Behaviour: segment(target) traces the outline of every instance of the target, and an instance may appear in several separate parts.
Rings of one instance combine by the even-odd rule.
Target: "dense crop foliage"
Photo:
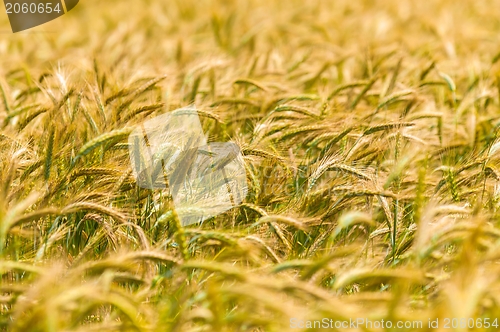
[[[465,1],[367,1],[277,0],[227,1],[84,1],[62,18],[27,32],[10,35],[6,18],[2,16],[0,50],[0,331],[298,331],[290,327],[290,318],[343,320],[362,317],[374,320],[413,321],[449,317],[500,318],[500,7],[487,0]],[[168,191],[143,189],[136,185],[129,161],[127,137],[137,124],[162,114],[195,103],[210,142],[235,142],[244,155],[249,194],[241,205],[203,223],[182,227],[174,210]]]

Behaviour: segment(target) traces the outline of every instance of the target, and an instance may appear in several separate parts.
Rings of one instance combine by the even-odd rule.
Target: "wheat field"
[[[84,0],[67,15],[32,30],[11,35],[6,15],[0,15],[0,331],[498,331],[500,312],[500,6],[488,0],[465,1],[433,0],[423,3],[407,0],[351,0],[325,1],[233,0],[111,1]],[[233,142],[242,152],[249,193],[241,204],[200,224],[181,225],[168,190],[140,188],[130,166],[127,138],[133,128],[146,120],[194,104],[210,142]],[[387,323],[351,327],[334,323],[361,319]],[[313,325],[328,320],[333,326]]]

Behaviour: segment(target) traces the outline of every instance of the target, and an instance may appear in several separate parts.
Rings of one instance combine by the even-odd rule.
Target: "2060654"
[[[7,14],[19,14],[23,13],[26,14],[30,13],[33,14],[38,13],[40,14],[47,13],[49,14],[54,12],[59,13],[62,11],[61,4],[59,3],[54,4],[52,3],[9,3],[5,3]]]
[[[488,328],[493,327],[498,328],[499,326],[497,317],[493,319],[487,318],[476,318],[478,319],[470,318],[444,318],[444,328],[446,329],[467,328],[471,329],[476,328]]]

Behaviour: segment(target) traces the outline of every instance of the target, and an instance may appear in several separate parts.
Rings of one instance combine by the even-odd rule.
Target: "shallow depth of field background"
[[[500,7],[493,1],[380,1],[340,0],[280,1],[276,0],[228,1],[82,1],[73,11],[54,21],[25,32],[11,34],[6,14],[0,14],[0,331],[299,331],[290,327],[290,318],[347,320],[360,317],[388,321],[423,321],[425,331],[429,320],[445,318],[500,319]],[[129,165],[127,138],[134,126],[150,118],[195,103],[210,141],[236,142],[244,155],[249,193],[243,204],[200,225],[181,226],[167,191],[138,188]],[[475,324],[454,330],[497,331]]]

